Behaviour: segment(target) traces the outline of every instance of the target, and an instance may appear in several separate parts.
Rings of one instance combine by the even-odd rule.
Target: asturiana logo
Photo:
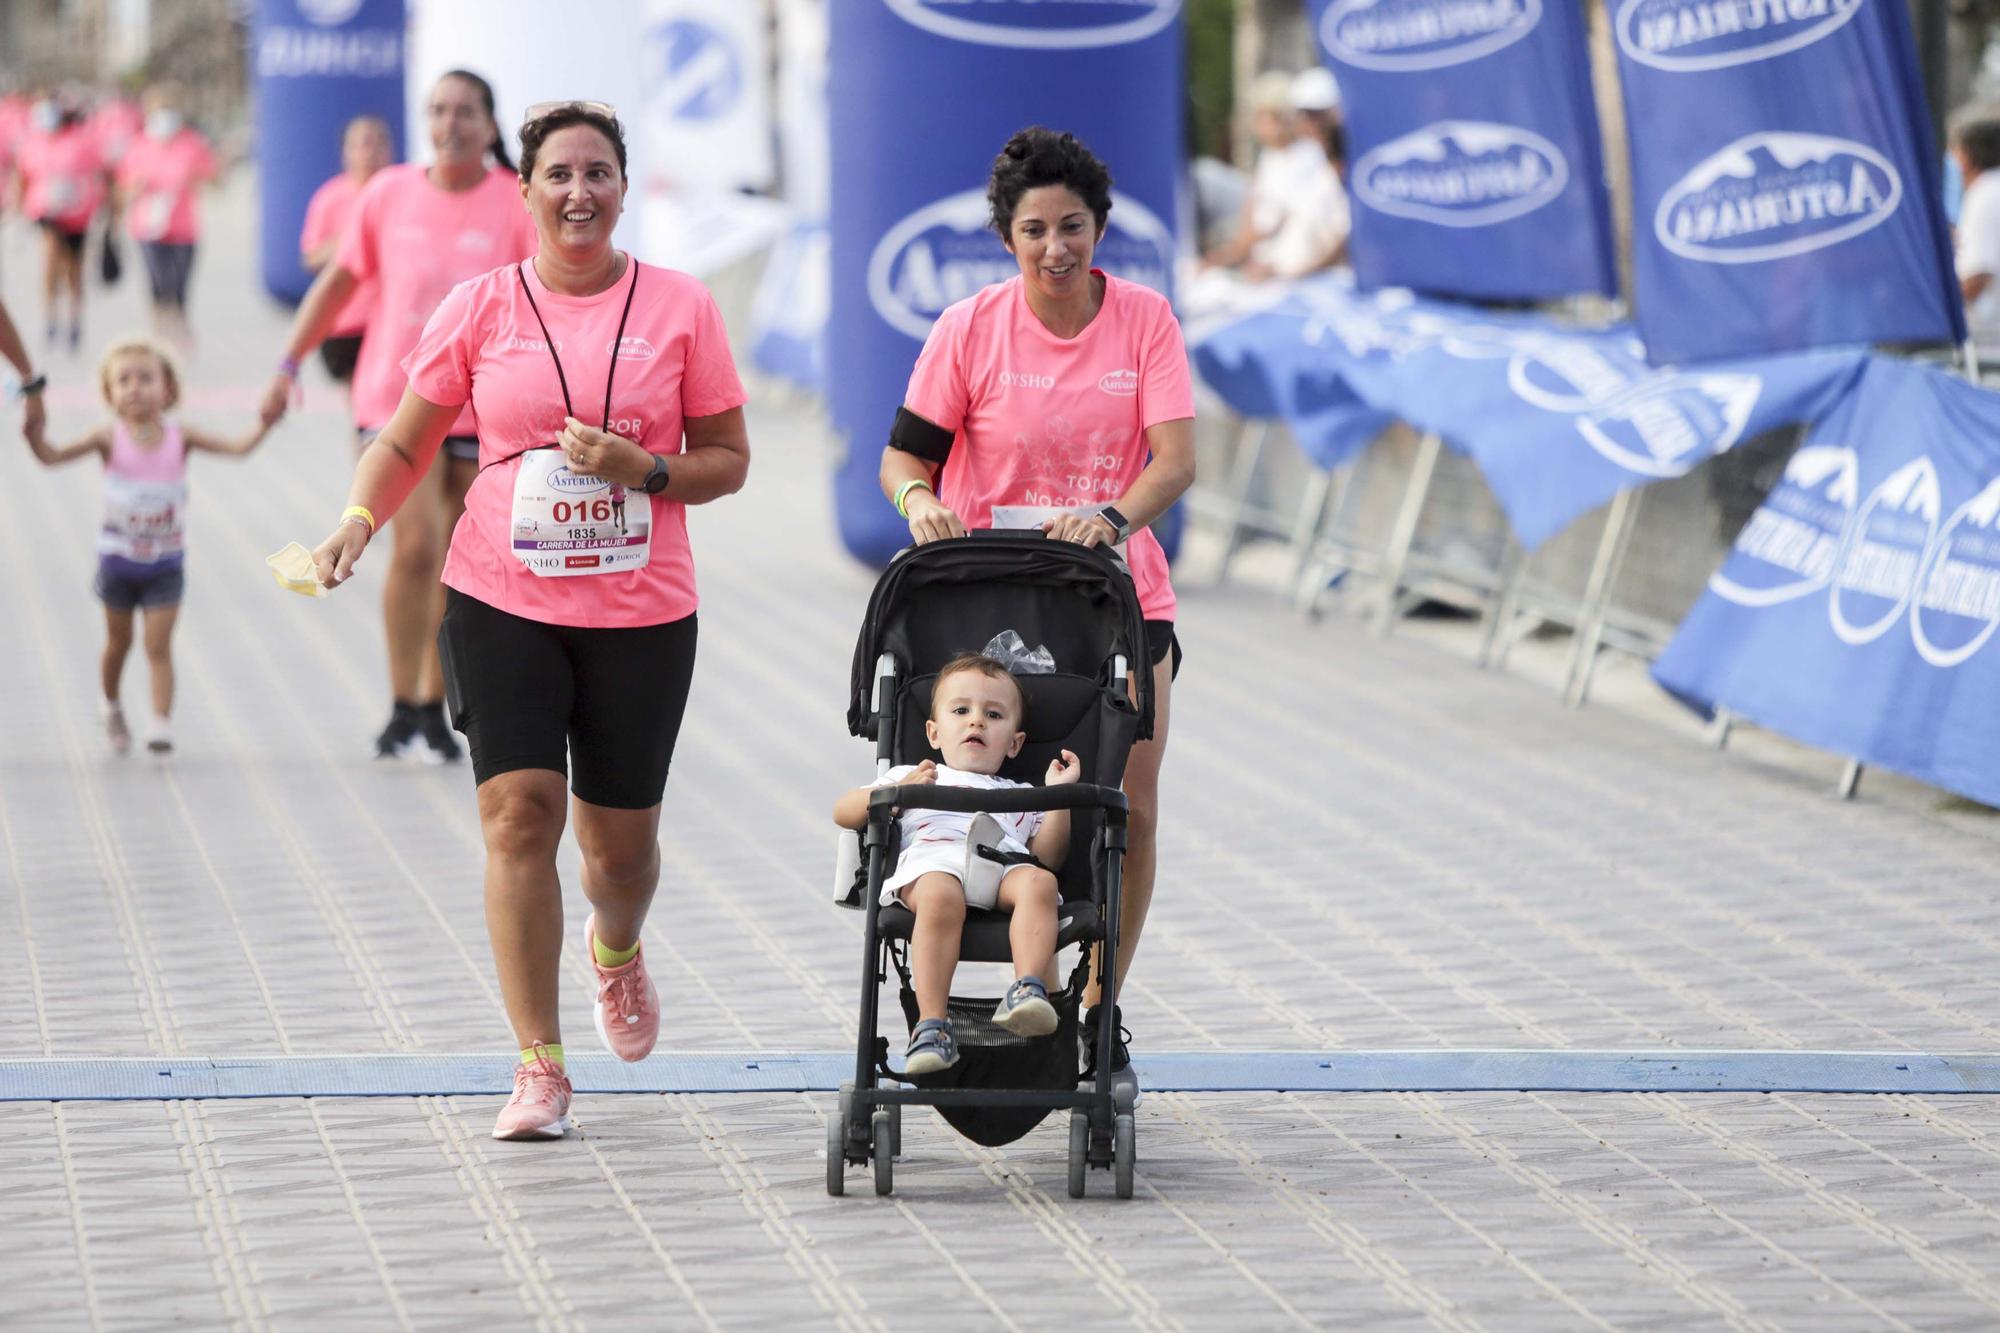
[[[1742,374],[1682,374],[1663,377],[1617,396],[1577,420],[1577,429],[1598,454],[1636,474],[1660,478],[1680,476],[1701,460],[1727,451],[1738,442],[1763,390],[1761,377]]]
[[[1324,11],[1318,28],[1321,44],[1334,59],[1357,68],[1395,72],[1439,69],[1477,59],[1504,48],[1531,32],[1541,17],[1543,0],[1338,0]]]
[[[1692,72],[1718,69],[1761,61],[1808,46],[1844,26],[1858,11],[1863,0],[1625,0],[1616,13],[1615,30],[1620,47],[1635,61],[1668,72]]]
[[[922,340],[939,314],[952,304],[1019,272],[1018,265],[987,226],[990,210],[983,187],[955,193],[918,209],[888,228],[871,253],[867,271],[867,288],[872,305],[883,320],[908,336]],[[1172,235],[1158,217],[1131,197],[1114,192],[1108,227],[1093,256],[1093,264],[1122,278],[1166,292],[1175,252]]]
[[[1836,565],[1829,610],[1834,633],[1850,646],[1868,643],[1885,633],[1910,604],[1917,588],[1918,570],[1938,531],[1942,505],[1940,480],[1932,460],[1922,455],[1896,470],[1880,484],[1856,512]]]
[[[937,35],[972,43],[1013,48],[1076,49],[1111,46],[1142,40],[1168,28],[1180,11],[1182,0],[884,0],[891,11],[914,26]]]
[[[1994,540],[2000,524],[2000,480],[1995,480],[1953,512],[1931,544],[1920,575],[1918,593],[1910,612],[1912,633],[1918,652],[1935,667],[1956,667],[1979,650],[2000,626],[2000,544]]]
[[[1746,135],[1699,163],[1662,196],[1655,217],[1655,233],[1661,245],[1683,258],[1711,263],[1748,263],[1793,256],[1842,242],[1880,225],[1896,210],[1902,196],[1901,178],[1885,156],[1865,144],[1826,136],[1774,131]]]
[[[566,468],[559,468],[549,474],[547,484],[553,490],[572,493],[585,493],[607,487],[608,483],[602,478],[590,476],[583,476],[569,472]]]
[[[1859,496],[1858,458],[1851,448],[1829,445],[1808,445],[1799,449],[1788,462],[1782,479],[1738,536],[1729,560],[1710,580],[1710,589],[1728,601],[1752,608],[1776,605],[1816,591],[1828,584]]]
[[[629,335],[617,341],[615,348],[615,358],[630,360],[646,360],[656,357],[656,349],[648,340],[642,337]]]
[[[1569,173],[1564,157],[1551,141],[1520,127],[1484,122],[1441,121],[1375,147],[1353,166],[1355,196],[1376,211],[1452,227],[1479,227],[1520,217],[1556,199],[1567,185]]]
[[[1102,392],[1115,396],[1136,396],[1139,386],[1139,378],[1136,372],[1131,370],[1118,370],[1107,373],[1099,379],[1098,386]]]

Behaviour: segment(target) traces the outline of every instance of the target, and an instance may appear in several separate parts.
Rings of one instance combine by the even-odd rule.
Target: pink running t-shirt
[[[480,184],[463,191],[447,191],[429,182],[424,165],[404,164],[381,169],[363,188],[335,261],[358,280],[379,279],[379,304],[365,334],[351,390],[356,425],[378,431],[393,415],[406,383],[402,367],[440,303],[455,285],[533,254],[538,241],[519,191],[519,177],[496,166]],[[470,407],[452,428],[455,435],[471,435],[475,430]]]
[[[129,142],[117,175],[129,199],[126,209],[127,231],[136,241],[192,245],[200,234],[197,201],[200,186],[216,177],[216,159],[206,140],[194,129],[184,128],[163,141],[143,133]]]
[[[327,181],[315,191],[308,204],[300,240],[301,254],[315,251],[329,241],[343,238],[349,226],[362,187],[343,171]],[[379,301],[379,282],[373,277],[359,282],[339,313],[329,336],[353,336],[363,332]]]
[[[934,324],[912,374],[904,405],[915,414],[956,435],[940,477],[940,499],[970,528],[991,527],[993,505],[1070,506],[1118,502],[1150,458],[1144,431],[1160,423],[1194,417],[1192,382],[1181,331],[1166,298],[1148,288],[1091,270],[1106,283],[1101,311],[1076,338],[1065,340],[1048,331],[1027,303],[1020,275],[989,287],[947,308]],[[1144,617],[1170,621],[1177,607],[1164,552],[1150,529],[1135,532],[1125,546]]]
[[[26,181],[23,212],[33,220],[51,222],[71,233],[83,232],[103,201],[102,167],[95,138],[83,123],[79,123],[51,132],[30,131],[22,143],[16,167]]]
[[[512,555],[513,489],[521,452],[556,441],[566,414],[562,386],[534,307],[553,338],[576,419],[602,426],[612,347],[634,274],[637,281],[612,383],[609,429],[669,458],[682,453],[685,418],[716,415],[746,402],[717,305],[701,282],[680,272],[628,261],[627,272],[606,291],[586,298],[556,294],[543,287],[531,263],[511,264],[456,287],[434,315],[406,362],[409,389],[439,406],[467,402],[479,435],[479,469],[451,541],[442,575],[444,584],[515,615],[556,625],[622,628],[668,623],[695,612],[698,598],[683,503],[649,496],[652,519],[650,560],[642,569],[574,577],[539,577]],[[533,293],[533,308],[523,291],[523,277]]]

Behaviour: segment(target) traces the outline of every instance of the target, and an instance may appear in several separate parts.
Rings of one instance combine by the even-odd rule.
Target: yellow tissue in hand
[[[318,580],[311,552],[297,542],[290,542],[282,549],[266,558],[266,562],[278,584],[287,590],[304,596],[323,597],[328,591]]]

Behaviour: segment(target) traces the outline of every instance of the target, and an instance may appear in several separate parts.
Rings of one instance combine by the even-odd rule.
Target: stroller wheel
[[[839,1096],[836,1116],[829,1117],[827,1128],[826,1171],[826,1186],[829,1196],[838,1197],[844,1195],[844,1181],[846,1134],[851,1107],[851,1085],[844,1084]]]
[[[885,1108],[889,1111],[891,1130],[892,1156],[900,1158],[903,1154],[902,1129],[902,1105],[898,1103],[891,1103]],[[897,1088],[901,1086],[896,1080],[882,1079],[879,1085],[884,1088]]]
[[[880,1107],[873,1113],[871,1139],[875,1192],[881,1196],[887,1196],[893,1191],[894,1135],[889,1107]]]
[[[1068,1195],[1072,1198],[1083,1198],[1085,1194],[1085,1183],[1088,1164],[1087,1158],[1089,1143],[1089,1117],[1087,1112],[1080,1107],[1071,1111],[1069,1127],[1068,1162]]]
[[[1136,1154],[1136,1129],[1134,1116],[1129,1113],[1121,1113],[1115,1117],[1114,1132],[1114,1189],[1117,1199],[1131,1199],[1133,1192],[1133,1173]]]

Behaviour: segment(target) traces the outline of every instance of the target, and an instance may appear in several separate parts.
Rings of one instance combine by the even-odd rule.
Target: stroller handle
[[[870,798],[871,811],[882,808],[925,809],[988,814],[1099,808],[1124,812],[1128,807],[1126,795],[1118,788],[1095,784],[1075,783],[1052,787],[1030,787],[1008,790],[940,786],[935,784],[915,784],[876,788]]]

